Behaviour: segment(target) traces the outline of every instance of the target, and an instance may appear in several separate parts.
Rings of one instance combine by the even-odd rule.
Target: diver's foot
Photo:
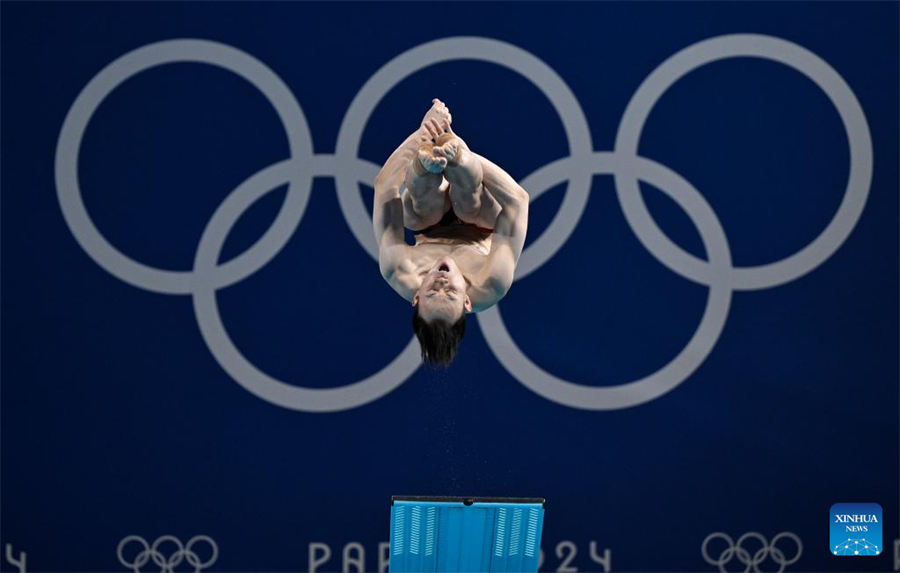
[[[442,157],[447,160],[447,164],[453,166],[458,165],[462,162],[467,151],[467,146],[459,137],[452,133],[446,133],[439,136],[431,153],[438,157]]]
[[[416,169],[416,173],[420,174],[425,172],[434,173],[442,173],[448,163],[447,158],[442,156],[433,154],[434,145],[430,143],[426,143],[420,147],[417,154]]]

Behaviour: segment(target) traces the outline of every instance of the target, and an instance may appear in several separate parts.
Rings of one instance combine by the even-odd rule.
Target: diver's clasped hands
[[[452,116],[447,106],[440,100],[436,98],[432,100],[433,105],[425,115],[420,126],[420,137],[422,144],[418,151],[418,160],[426,170],[432,173],[442,173],[448,164],[453,164],[457,158],[460,147],[461,141],[454,133],[451,128]]]
[[[434,144],[437,138],[440,134],[450,132],[450,125],[452,122],[452,116],[446,104],[437,98],[432,99],[432,106],[425,115],[421,123],[421,130],[424,136]]]

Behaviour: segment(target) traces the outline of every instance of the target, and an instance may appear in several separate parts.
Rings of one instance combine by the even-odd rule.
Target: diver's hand
[[[420,132],[423,137],[427,137],[433,144],[442,133],[452,133],[450,126],[452,122],[452,117],[448,107],[440,100],[435,97],[432,101],[433,105],[424,116],[420,128]]]

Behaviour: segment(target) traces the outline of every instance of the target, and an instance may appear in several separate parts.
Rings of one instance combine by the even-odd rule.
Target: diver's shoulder
[[[493,306],[499,302],[508,292],[512,282],[511,280],[507,280],[503,277],[489,274],[478,284],[473,284],[469,290],[469,297],[472,303],[473,312],[480,312]]]
[[[418,287],[417,276],[417,268],[410,251],[411,247],[404,245],[398,245],[399,248],[391,247],[391,252],[381,252],[379,259],[380,272],[385,281],[401,296],[408,301],[412,300]]]

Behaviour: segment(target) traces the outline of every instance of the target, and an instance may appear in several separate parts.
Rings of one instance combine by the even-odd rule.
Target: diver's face
[[[428,323],[438,318],[454,324],[466,311],[471,311],[472,306],[467,293],[467,283],[455,262],[451,257],[445,257],[436,261],[432,267],[424,272],[421,285],[414,298],[413,305],[417,305],[419,316]]]

